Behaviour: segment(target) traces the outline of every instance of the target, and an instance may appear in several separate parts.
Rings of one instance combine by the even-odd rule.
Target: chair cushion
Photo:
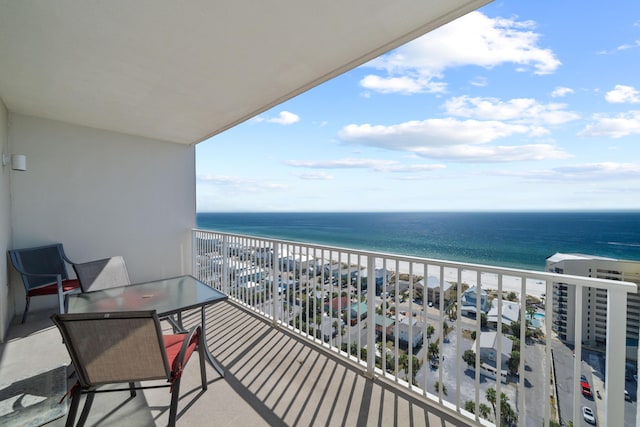
[[[184,341],[187,338],[188,334],[170,334],[168,335],[163,335],[164,343],[168,359],[169,365],[173,374],[180,374],[183,367],[177,365],[178,361],[176,360],[178,356]],[[183,363],[186,364],[197,345],[198,337],[195,333],[187,349]]]
[[[54,295],[58,293],[57,286],[57,282],[52,284],[32,289],[29,290],[28,295],[29,297],[33,296],[46,295]],[[72,279],[68,280],[62,280],[62,288],[64,292],[70,291],[76,289],[80,287],[80,282],[76,279]]]

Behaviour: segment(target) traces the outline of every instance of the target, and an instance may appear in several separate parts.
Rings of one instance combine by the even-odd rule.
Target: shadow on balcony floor
[[[450,426],[465,425],[460,420],[442,412],[438,406],[408,394],[391,383],[380,379],[371,380],[362,375],[361,369],[291,334],[272,328],[270,324],[229,302],[207,309],[208,342],[213,354],[226,371],[223,379],[207,364],[208,390],[202,394],[199,384],[198,363],[194,359],[188,364],[182,378],[178,418],[178,425],[187,426],[213,425],[222,426],[290,426],[297,425],[340,426]],[[7,342],[0,345],[0,376],[22,378],[30,371],[34,372],[69,361],[59,335],[48,319],[50,312],[31,317],[26,325],[12,324]],[[150,426],[167,424],[170,395],[166,389],[154,389],[139,393],[137,398],[129,399],[128,392],[97,394],[87,425],[111,426],[122,425]],[[64,417],[46,425],[56,427],[64,425]],[[185,316],[186,323],[200,321],[195,315]]]

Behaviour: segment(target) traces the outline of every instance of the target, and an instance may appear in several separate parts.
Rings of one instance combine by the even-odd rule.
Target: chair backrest
[[[159,379],[170,379],[171,373],[165,348],[159,321],[155,311],[137,311],[130,312],[56,314],[51,318],[60,331],[71,358],[82,387],[91,387],[104,384],[123,383]]]
[[[28,290],[44,285],[57,282],[55,277],[42,277],[30,276],[29,274],[60,274],[63,281],[69,279],[65,264],[66,256],[63,249],[63,245],[59,243],[44,246],[11,250],[8,251],[11,260],[15,268],[21,275],[25,288]]]
[[[114,257],[77,264],[72,264],[83,292],[91,291],[129,285],[130,281],[123,256],[116,256]]]

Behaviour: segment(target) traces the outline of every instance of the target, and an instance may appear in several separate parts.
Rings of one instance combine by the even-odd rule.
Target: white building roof
[[[497,339],[498,335],[497,332],[482,332],[480,335],[480,348],[489,348],[497,350]],[[501,350],[503,355],[510,356],[512,351],[513,341],[504,335],[501,335],[502,346]],[[476,348],[475,342],[472,348]]]
[[[503,300],[502,303],[502,322],[507,325],[510,325],[514,321],[518,320],[520,304],[519,303]],[[492,306],[490,310],[487,315],[487,320],[490,322],[498,322],[498,298],[492,300]]]

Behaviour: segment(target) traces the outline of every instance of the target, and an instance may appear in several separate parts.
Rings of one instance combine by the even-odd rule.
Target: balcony
[[[288,332],[274,327],[233,302],[207,309],[209,347],[226,372],[223,379],[207,364],[208,391],[200,393],[198,363],[189,362],[182,377],[181,396],[177,426],[197,426],[212,425],[214,419],[226,425],[267,426],[304,425],[463,425],[465,420],[444,412],[440,407],[384,379],[369,379],[363,373],[363,369]],[[0,351],[3,355],[0,373],[4,381],[14,374],[21,377],[25,372],[42,371],[70,362],[59,334],[48,318],[54,311],[35,312],[26,325],[13,324],[6,344],[0,344]],[[146,390],[131,401],[127,392],[98,394],[86,425],[117,426],[125,425],[146,426],[165,426],[168,416],[169,393],[167,389]],[[65,426],[65,416],[50,423],[46,427]]]
[[[626,292],[636,292],[636,285],[590,278],[400,256],[247,236],[196,230],[193,236],[194,274],[203,281],[227,293],[237,305],[266,320],[276,328],[298,337],[308,345],[316,346],[360,370],[365,377],[389,381],[417,398],[431,401],[449,415],[462,417],[470,422],[492,422],[503,415],[500,410],[483,418],[466,410],[487,405],[486,391],[490,386],[507,396],[510,406],[505,411],[513,410],[519,425],[541,425],[557,419],[562,410],[562,421],[580,422],[581,395],[578,380],[584,372],[579,360],[593,361],[594,354],[577,342],[573,354],[552,332],[552,326],[557,319],[552,307],[545,305],[535,297],[550,293],[555,281],[576,287],[576,300],[580,300],[584,288],[593,287],[605,290],[616,302],[616,307],[626,307]],[[623,398],[624,386],[624,353],[613,349],[625,349],[624,334],[608,334],[607,353],[593,375],[607,372],[606,383],[617,385],[602,391],[605,405],[599,402],[597,413],[602,425],[623,425],[636,417],[625,414]],[[492,299],[497,300],[498,313],[489,313],[495,323],[482,324],[483,316],[463,317],[464,291],[476,285]],[[528,303],[538,307],[535,317],[540,323],[529,321],[525,310],[518,311],[519,331],[507,325],[500,314],[503,296],[515,291],[519,305],[523,295],[529,295]],[[502,351],[502,337],[514,339],[519,336],[527,339],[513,341],[513,350],[524,356],[515,361],[504,382],[491,379],[490,362],[494,367],[509,363],[510,355]],[[426,276],[436,276],[440,282],[438,300],[429,300],[420,284]],[[485,360],[479,338],[483,336],[495,337],[497,359]],[[557,385],[554,372],[545,366],[573,373],[568,385]],[[616,311],[607,318],[607,328],[625,321],[625,310]],[[384,316],[393,321],[393,327],[376,329],[376,317]],[[357,303],[366,303],[366,314],[347,308]],[[568,362],[559,368],[562,350],[568,350]],[[463,361],[466,350],[474,350],[475,360]],[[481,312],[481,299],[475,298],[475,312]],[[581,310],[576,310],[575,324],[581,325]],[[402,345],[399,335],[416,346]],[[437,342],[435,356],[429,349]],[[427,330],[432,327],[434,333],[427,338]],[[564,326],[561,336],[565,339],[567,330]],[[415,359],[413,364],[398,361]],[[484,366],[477,371],[472,366]]]
[[[580,360],[589,360],[579,341],[574,348],[575,359],[550,330],[555,320],[550,305],[537,313],[545,316],[534,335],[526,328],[525,311],[520,310],[520,334],[528,339],[512,342],[522,356],[502,382],[489,377],[490,366],[475,346],[484,340],[470,338],[496,335],[497,350],[490,361],[494,367],[509,363],[500,338],[514,333],[498,315],[495,327],[483,326],[480,315],[473,319],[457,314],[464,301],[464,288],[474,284],[502,303],[502,295],[515,291],[520,302],[522,295],[548,292],[557,276],[553,274],[400,256],[197,230],[193,232],[193,275],[230,295],[230,301],[207,309],[208,345],[226,372],[224,379],[208,368],[209,391],[200,394],[196,363],[189,364],[184,375],[178,425],[205,425],[213,419],[224,419],[236,425],[435,425],[490,425],[505,413],[517,418],[517,425],[544,425],[557,420],[581,422],[579,378],[582,373]],[[12,324],[6,344],[0,346],[2,378],[70,363],[65,350],[46,310],[38,313],[26,325]],[[88,424],[120,425],[124,417],[137,425],[165,425],[169,400],[166,390],[148,390],[129,401],[127,393],[102,394],[97,397]],[[600,389],[604,400],[598,401],[597,414],[601,425],[623,425],[631,421],[624,408],[624,351],[624,334],[614,334],[608,339],[605,359],[607,384],[615,386]],[[322,318],[325,304],[336,294],[366,303],[366,314],[356,320],[340,298],[337,311],[328,310],[329,326],[340,325],[338,334],[323,336],[322,325],[310,319]],[[625,292],[636,285],[563,275],[561,280],[576,286],[578,295],[584,286],[600,286],[608,289],[611,299],[624,308]],[[417,284],[425,273],[442,278],[438,301],[429,301]],[[485,394],[488,387],[506,395],[509,405],[481,415],[467,410],[490,406]],[[386,316],[394,320],[390,327],[375,334],[375,317],[386,302]],[[483,366],[482,374],[462,359],[466,350],[475,350],[475,366]],[[609,325],[625,317],[621,310],[608,318]],[[414,319],[417,327],[402,327],[402,319]],[[564,368],[562,385],[553,373]],[[198,322],[197,316],[186,315],[186,323]],[[48,425],[64,425],[64,417]],[[567,372],[573,372],[567,393]],[[391,296],[376,295],[384,288]],[[386,342],[383,358],[379,342]],[[454,286],[446,292],[445,280]],[[375,274],[381,268],[390,274]],[[438,352],[429,352],[434,342]],[[427,337],[429,325],[435,330]]]

